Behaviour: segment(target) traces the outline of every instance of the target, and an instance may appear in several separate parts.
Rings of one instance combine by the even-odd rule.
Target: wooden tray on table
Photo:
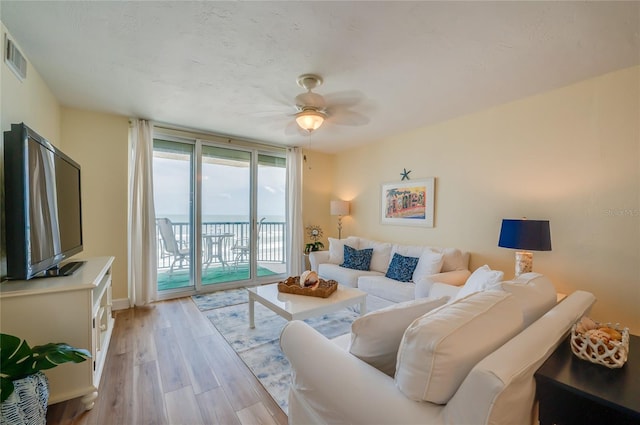
[[[300,276],[293,276],[295,277],[290,277],[285,280],[278,283],[278,292],[310,296],[325,298],[329,297],[332,293],[336,291],[338,286],[338,282],[334,280],[325,280],[320,278],[320,283],[316,289],[301,287],[300,284]]]

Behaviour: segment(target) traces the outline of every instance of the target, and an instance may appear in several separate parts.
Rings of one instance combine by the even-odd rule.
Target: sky
[[[205,163],[202,169],[202,190],[203,220],[210,215],[228,215],[249,217],[249,199],[250,195],[249,180],[249,168],[236,166]],[[189,213],[190,186],[189,182],[190,170],[189,162],[174,159],[154,157],[154,197],[156,216],[187,217]],[[284,222],[286,199],[286,172],[284,168],[260,166],[258,173],[258,217],[267,216],[270,220],[280,217]]]

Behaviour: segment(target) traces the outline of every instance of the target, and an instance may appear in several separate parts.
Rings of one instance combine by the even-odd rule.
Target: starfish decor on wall
[[[411,171],[412,170],[407,171],[406,168],[403,168],[403,172],[399,174],[402,176],[402,181],[406,180],[410,180],[409,174]]]

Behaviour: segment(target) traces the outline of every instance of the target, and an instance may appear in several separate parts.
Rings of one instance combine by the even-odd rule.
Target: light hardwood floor
[[[84,411],[79,399],[55,404],[48,407],[47,424],[136,424],[287,424],[287,417],[217,330],[199,311],[190,297],[156,303],[149,308],[138,308],[115,312],[115,326],[95,406],[91,411]]]

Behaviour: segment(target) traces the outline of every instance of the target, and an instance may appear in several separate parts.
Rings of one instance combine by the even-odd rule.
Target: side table
[[[569,338],[563,341],[560,345],[535,374],[537,387],[536,394],[539,401],[539,425],[600,424],[640,424],[640,336],[630,335],[630,342],[628,360],[622,368],[612,369],[580,359],[571,352]]]

